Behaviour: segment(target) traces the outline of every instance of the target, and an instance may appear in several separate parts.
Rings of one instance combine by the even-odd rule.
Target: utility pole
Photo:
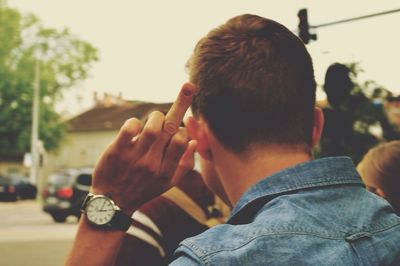
[[[38,178],[39,156],[38,145],[39,116],[39,112],[40,82],[40,63],[39,59],[36,59],[35,66],[34,82],[33,87],[34,91],[33,94],[32,117],[31,145],[31,158],[32,162],[30,170],[30,183],[39,185]]]

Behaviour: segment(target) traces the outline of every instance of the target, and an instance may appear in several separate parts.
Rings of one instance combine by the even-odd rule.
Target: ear
[[[312,145],[313,147],[317,145],[320,140],[322,134],[324,123],[324,116],[322,110],[319,108],[317,106],[314,110],[314,123],[312,137]]]
[[[186,121],[186,126],[188,134],[190,138],[190,139],[198,141],[197,142],[197,152],[206,160],[211,160],[212,158],[212,153],[210,147],[210,145],[207,134],[207,126],[205,122],[200,119],[196,119],[192,117],[188,117]]]

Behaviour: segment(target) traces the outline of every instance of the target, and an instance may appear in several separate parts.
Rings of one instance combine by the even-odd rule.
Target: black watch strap
[[[88,193],[85,198],[80,208],[80,211],[83,212],[85,211],[86,207],[86,206],[89,201],[94,195],[95,194]]]
[[[132,224],[133,223],[133,219],[131,217],[120,210],[116,211],[113,217],[109,223],[110,227],[116,229],[126,232]]]

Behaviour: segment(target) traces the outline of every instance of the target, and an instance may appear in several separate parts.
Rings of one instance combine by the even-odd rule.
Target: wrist
[[[93,187],[91,187],[90,192],[91,193],[95,195],[103,195],[109,198],[114,202],[116,206],[118,206],[121,211],[130,216],[140,207],[135,207],[135,205],[133,204],[127,203],[126,198],[116,193],[112,193],[111,191],[97,188]]]
[[[131,213],[127,213],[122,210],[109,196],[100,194],[95,194],[89,193],[85,199],[81,207],[81,210],[92,226],[105,230],[109,229],[112,230],[120,230],[126,232],[132,224],[133,220],[131,217]]]

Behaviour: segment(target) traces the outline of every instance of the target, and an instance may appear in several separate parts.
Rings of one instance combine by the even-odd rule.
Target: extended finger
[[[163,129],[164,134],[166,134],[170,137],[175,134],[180,126],[184,116],[187,110],[190,106],[192,102],[196,87],[190,83],[185,83],[182,87],[178,96],[171,107],[167,114],[166,113]]]
[[[136,153],[140,155],[143,155],[150,147],[153,144],[158,140],[161,135],[162,128],[164,120],[164,114],[158,111],[154,111],[149,115],[148,119],[141,132],[137,141],[137,144]]]
[[[130,143],[133,138],[139,134],[142,125],[140,121],[136,118],[132,118],[125,121],[125,122],[121,128],[116,138],[115,142],[118,148],[120,148],[127,147]]]
[[[166,176],[167,177],[172,178],[181,159],[188,145],[189,140],[187,136],[185,128],[180,128],[178,132],[173,136],[168,144],[163,160],[162,160],[160,172],[162,176]]]

